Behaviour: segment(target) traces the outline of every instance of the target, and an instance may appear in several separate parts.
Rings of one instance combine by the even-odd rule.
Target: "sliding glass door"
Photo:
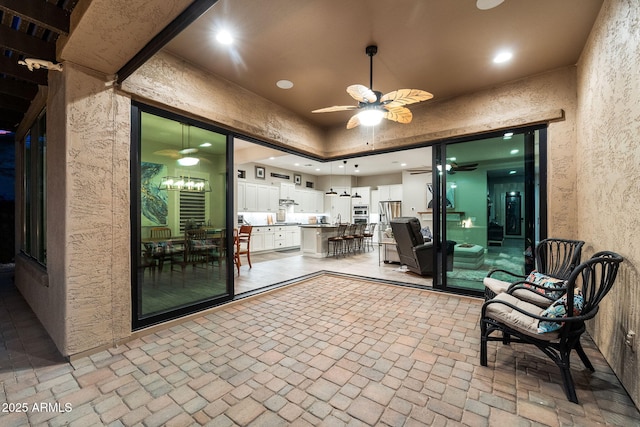
[[[440,255],[439,261],[440,273],[434,280],[434,286],[471,293],[483,292],[483,279],[491,269],[498,268],[524,274],[532,267],[530,252],[539,236],[536,224],[540,223],[539,194],[540,185],[539,162],[540,130],[525,130],[492,138],[437,145],[435,153],[437,168],[434,172],[435,185],[438,195],[437,210],[433,212],[438,222]]]
[[[132,155],[132,194],[135,200],[132,216],[132,251],[135,270],[133,283],[134,327],[147,325],[195,311],[232,297],[232,276],[229,271],[229,244],[227,199],[228,177],[228,139],[226,135],[208,128],[203,124],[166,114],[148,107],[138,106],[133,110]]]

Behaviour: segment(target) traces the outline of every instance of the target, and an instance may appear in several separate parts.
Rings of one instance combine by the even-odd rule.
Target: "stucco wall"
[[[21,292],[52,337],[61,353],[67,356],[114,342],[131,334],[129,187],[130,101],[105,85],[105,78],[65,62],[63,74],[50,74],[47,119],[47,233],[47,271],[39,269],[27,262],[21,262],[16,271],[16,280]]]
[[[640,242],[636,232],[640,227],[639,211],[640,167],[640,76],[637,69],[640,62],[640,9],[636,0],[606,0],[578,65],[578,93],[577,132],[578,138],[575,162],[577,166],[578,224],[580,237],[587,242],[586,257],[599,250],[610,250],[620,253],[625,259],[614,288],[603,302],[597,319],[589,325],[589,330],[601,351],[636,403],[640,407],[640,344],[640,335],[636,335],[636,343],[633,349],[623,344],[628,329],[640,334],[640,285],[637,267],[640,263]]]
[[[320,156],[324,155],[324,133],[316,127],[291,112],[264,99],[228,81],[215,77],[192,65],[162,50],[154,56],[131,76],[123,82],[122,89],[134,97],[195,118],[199,118],[281,146],[291,146],[301,151]]]

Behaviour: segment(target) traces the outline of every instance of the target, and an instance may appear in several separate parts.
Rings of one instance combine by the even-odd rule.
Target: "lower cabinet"
[[[251,252],[257,252],[296,247],[301,245],[300,228],[297,226],[254,226],[252,231],[251,240]]]

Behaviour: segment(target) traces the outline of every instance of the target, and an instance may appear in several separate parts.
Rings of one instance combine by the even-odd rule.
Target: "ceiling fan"
[[[190,125],[182,124],[181,122],[182,138],[182,147],[180,150],[170,149],[165,149],[156,151],[152,154],[156,155],[170,157],[177,160],[178,164],[182,166],[195,166],[201,161],[210,163],[209,159],[194,156],[198,153],[199,149],[194,147],[190,147]],[[184,140],[184,131],[185,125],[187,128],[187,144],[185,148]]]
[[[479,163],[471,163],[458,165],[458,164],[454,162],[449,162],[451,163],[447,163],[446,168],[448,174],[454,174],[458,172],[472,171],[477,169]],[[415,175],[427,173],[432,173],[432,167],[426,167],[424,168],[418,168],[409,170],[410,175]]]
[[[354,110],[359,110],[358,114],[351,117],[347,124],[347,129],[351,129],[361,124],[367,126],[377,125],[383,118],[400,123],[406,124],[412,121],[412,112],[404,106],[434,98],[431,93],[416,89],[399,89],[383,95],[380,91],[373,91],[373,57],[377,52],[377,45],[366,46],[365,52],[370,58],[370,87],[358,84],[347,86],[346,92],[357,101],[359,105],[335,106],[315,110],[311,113],[319,113]]]

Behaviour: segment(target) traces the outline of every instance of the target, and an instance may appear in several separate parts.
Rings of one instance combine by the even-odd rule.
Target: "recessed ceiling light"
[[[519,150],[517,149],[512,149],[510,152],[510,154],[514,155],[515,154],[519,153]]]
[[[276,86],[282,89],[289,89],[293,87],[294,86],[293,82],[292,82],[288,80],[284,79],[276,82]]]
[[[498,6],[504,2],[504,0],[477,0],[476,5],[478,9],[483,10],[488,10],[494,8]]]
[[[340,165],[337,167],[342,168],[344,167],[344,165]]]
[[[518,173],[514,170],[512,170],[508,172],[510,173],[508,174],[514,174]]]
[[[401,163],[402,168],[403,167],[407,165],[406,163]]]
[[[359,169],[354,169],[356,170],[353,172],[358,173],[361,171]]]
[[[276,158],[274,157],[269,157],[269,160],[273,160]]]
[[[225,30],[220,30],[216,35],[216,40],[220,43],[224,45],[229,45],[233,43],[233,37],[229,31]]]
[[[507,62],[512,59],[513,55],[512,53],[507,51],[504,51],[499,53],[494,57],[493,62],[497,64],[503,63]]]
[[[508,132],[503,135],[503,139],[507,140],[512,138],[513,134],[513,132]]]
[[[294,166],[299,166],[299,163],[294,163]]]
[[[208,142],[203,142],[205,143],[200,144],[200,147],[211,147],[212,144]]]
[[[315,171],[320,171],[321,169],[320,168],[316,168]]]

